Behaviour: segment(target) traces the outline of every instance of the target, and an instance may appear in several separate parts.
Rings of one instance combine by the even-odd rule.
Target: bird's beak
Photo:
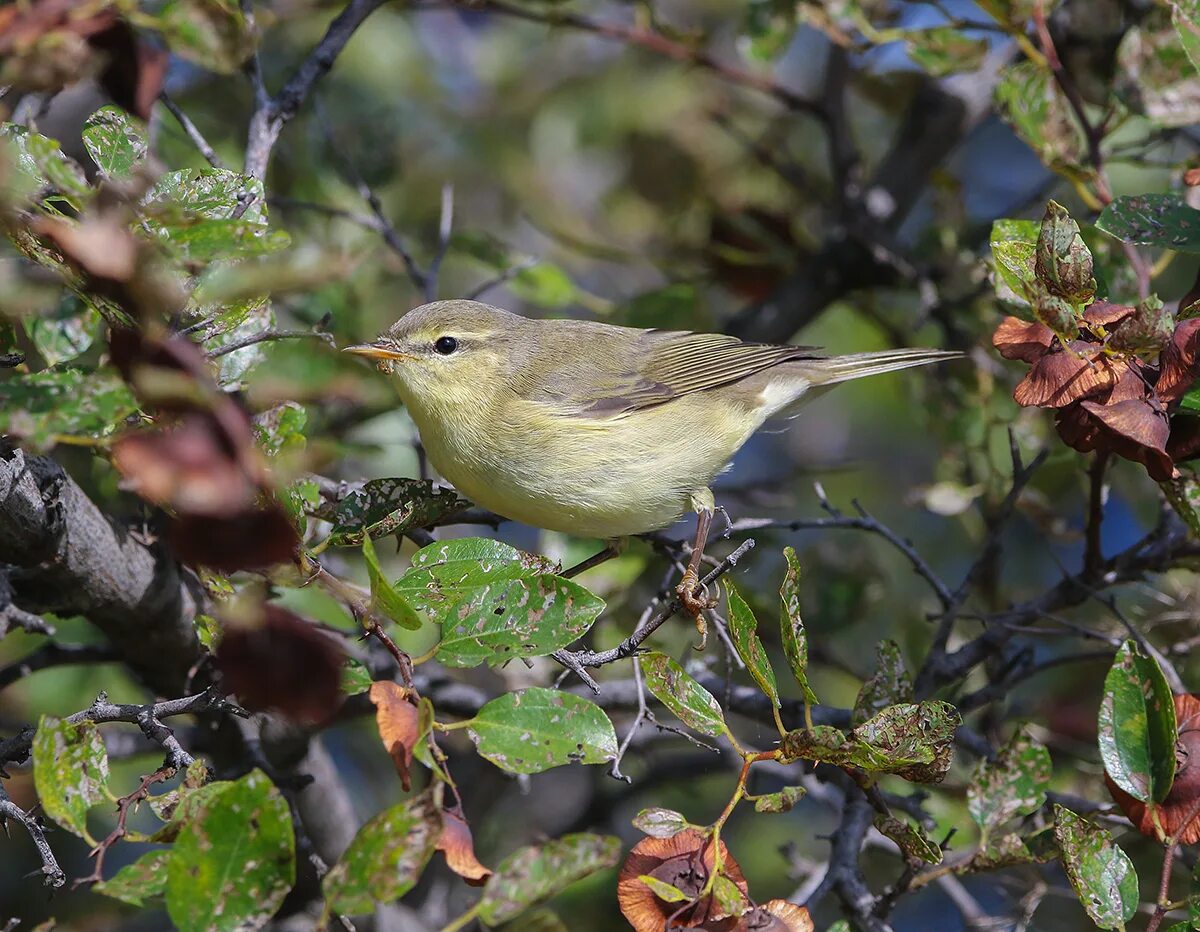
[[[375,359],[388,360],[406,359],[411,357],[397,351],[375,344],[362,344],[344,347],[341,351]]]

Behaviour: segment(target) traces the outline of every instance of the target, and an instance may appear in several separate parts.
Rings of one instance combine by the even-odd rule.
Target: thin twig
[[[2,784],[0,784],[0,827],[6,827],[5,822],[9,817],[20,823],[26,830],[38,851],[42,862],[42,872],[45,885],[55,888],[63,887],[66,879],[65,873],[59,865],[47,840],[40,820],[13,802]]]
[[[336,346],[333,336],[329,333],[317,330],[284,330],[268,329],[213,349],[206,354],[210,358],[218,358],[253,345],[264,342],[289,339],[317,338],[322,340],[332,347]]]
[[[203,157],[212,167],[221,169],[225,167],[222,161],[192,121],[164,91],[159,94],[159,99],[170,113],[174,116],[185,133]]]
[[[442,189],[438,239],[437,247],[426,271],[424,292],[426,302],[433,302],[437,297],[440,268],[449,246],[453,226],[454,208],[454,190],[452,184],[446,183]]]

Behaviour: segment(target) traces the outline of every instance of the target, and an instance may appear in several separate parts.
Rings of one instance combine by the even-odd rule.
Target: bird
[[[666,528],[690,512],[697,514],[697,527],[687,566],[676,590],[680,604],[694,617],[703,642],[705,632],[702,611],[715,603],[699,586],[699,569],[716,507],[711,485],[741,447],[768,419],[795,414],[797,406],[842,382],[954,358],[961,353],[932,349],[906,349],[827,356],[813,347],[748,342],[729,335],[658,329],[639,329],[577,319],[532,319],[473,300],[440,300],[410,310],[373,342],[345,347],[343,351],[369,358],[394,378],[400,397],[418,430],[429,462],[463,495],[500,516],[532,526],[607,541],[605,549],[582,567],[617,552],[626,538]]]

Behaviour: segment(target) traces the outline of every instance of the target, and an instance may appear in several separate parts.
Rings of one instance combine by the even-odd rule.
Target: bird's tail
[[[860,378],[938,362],[963,356],[960,352],[952,351],[914,348],[850,354],[825,358],[808,365],[806,374],[814,386],[825,387]]]

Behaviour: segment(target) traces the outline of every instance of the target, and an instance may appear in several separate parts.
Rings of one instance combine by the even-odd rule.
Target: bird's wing
[[[813,347],[748,343],[727,335],[655,330],[648,330],[620,344],[598,345],[582,370],[554,372],[529,395],[563,413],[584,417],[607,418],[662,404],[688,394],[731,384],[782,362],[820,358]]]

